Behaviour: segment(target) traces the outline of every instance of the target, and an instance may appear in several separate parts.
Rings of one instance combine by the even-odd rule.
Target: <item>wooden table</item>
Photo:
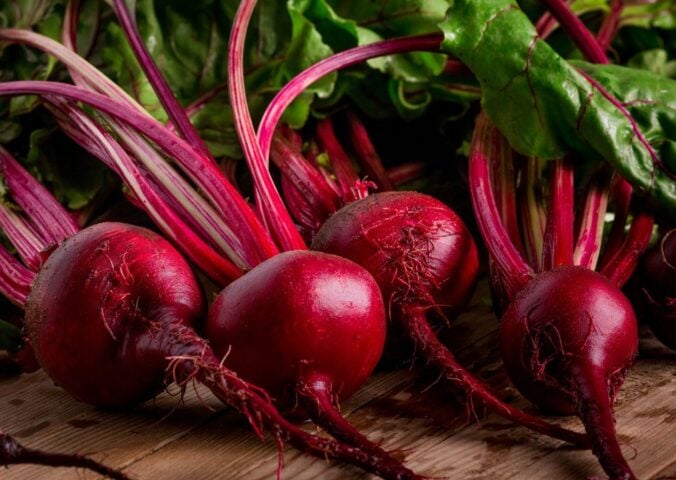
[[[74,401],[40,372],[19,378],[0,380],[0,426],[27,446],[88,454],[141,480],[275,479],[277,451],[273,441],[259,442],[239,415],[223,407],[201,388],[188,390],[182,400],[176,391],[166,393],[126,414],[101,411]],[[436,377],[417,368],[377,372],[363,389],[341,407],[350,420],[372,439],[382,439],[384,447],[406,457],[408,465],[418,472],[436,478],[475,479],[580,479],[595,475],[605,478],[591,452],[575,450],[559,442],[511,426],[492,414],[484,418],[477,425],[457,394],[436,382]],[[676,353],[668,352],[645,332],[641,341],[641,356],[628,377],[617,401],[616,418],[624,452],[637,475],[644,479],[665,479],[676,475]],[[501,366],[496,340],[496,320],[491,312],[485,283],[479,289],[468,312],[455,323],[448,335],[448,341],[471,371],[478,372],[512,403],[529,408],[508,384]],[[286,449],[283,475],[285,479],[344,479],[371,478],[352,467],[334,465]],[[77,470],[14,465],[7,470],[0,470],[0,478],[8,480],[69,479],[95,479],[97,475]],[[567,426],[579,429],[579,422],[574,418],[558,419]]]

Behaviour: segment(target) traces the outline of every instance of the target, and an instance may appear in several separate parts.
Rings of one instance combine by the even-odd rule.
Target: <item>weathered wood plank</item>
[[[199,393],[216,412],[209,412],[191,389],[186,394],[185,405],[163,420],[176,404],[177,399],[166,394],[128,413],[103,412],[76,402],[50,382],[42,372],[0,382],[0,426],[30,446],[88,453],[130,473],[137,479],[230,479],[251,480],[275,478],[278,454],[274,442],[261,443],[249,430],[244,420],[232,411],[226,411],[202,388]],[[428,476],[474,479],[530,479],[539,478],[574,479],[603,474],[591,453],[572,449],[555,440],[543,438],[522,428],[513,428],[492,414],[481,421],[481,425],[473,424],[459,394],[436,382],[434,373],[420,374],[420,368],[404,369],[376,373],[360,392],[342,406],[343,413],[370,437],[407,458],[407,465]],[[641,343],[642,358],[635,364],[622,390],[616,408],[618,428],[629,462],[640,478],[667,478],[676,474],[676,445],[672,440],[676,415],[676,355],[647,337]],[[471,309],[444,336],[467,366],[489,381],[504,396],[523,408],[529,406],[510,386],[502,370],[496,339],[497,323],[486,302],[486,287],[482,285]],[[353,468],[334,465],[285,449],[284,478],[309,479],[371,478]],[[12,480],[34,479],[91,480],[98,476],[78,471],[22,466],[0,472],[0,478]],[[567,425],[579,429],[579,422],[574,418],[560,420]]]

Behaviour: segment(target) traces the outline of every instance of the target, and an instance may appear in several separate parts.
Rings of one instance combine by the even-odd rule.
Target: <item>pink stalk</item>
[[[381,159],[376,150],[363,123],[354,113],[348,112],[348,118],[351,140],[351,146],[355,151],[360,165],[364,170],[370,179],[375,182],[380,191],[389,191],[394,190],[394,186],[391,182],[388,176]]]
[[[548,38],[558,26],[558,23],[555,17],[549,12],[545,12],[538,20],[535,25],[537,31],[539,36],[543,39]]]
[[[277,250],[270,240],[251,209],[227,180],[214,163],[197,154],[193,148],[183,141],[178,142],[182,154],[176,159],[178,164],[207,196],[228,224],[242,236],[246,249],[243,254],[253,265],[274,254]],[[157,135],[161,135],[164,139],[163,145],[170,145],[178,138],[168,130],[161,131],[157,127],[158,123],[137,103],[109,79],[94,67],[69,49],[47,37],[29,31],[9,29],[0,29],[0,39],[32,46],[52,55],[64,63],[68,67],[72,77],[83,86],[106,95],[125,104],[128,112],[133,109],[132,115],[136,117],[140,115],[147,117],[145,122],[148,126],[152,123]],[[72,12],[72,4],[69,4],[70,20],[64,31],[64,43],[74,49],[75,41],[73,37],[76,17]],[[209,175],[193,174],[201,170],[206,170]],[[171,154],[172,147],[168,147],[167,151]],[[214,180],[214,176],[225,180]],[[116,126],[120,123],[111,122]]]
[[[243,62],[245,41],[248,25],[256,4],[256,0],[242,0],[235,16],[230,34],[228,58],[228,69],[229,91],[235,124],[241,146],[256,187],[256,206],[260,216],[264,221],[269,231],[283,250],[308,249],[288,213],[267,169],[267,163],[259,145],[250,112],[247,104]]]
[[[621,14],[625,6],[625,0],[612,0],[609,13],[605,18],[596,36],[599,46],[603,51],[607,51],[616,35],[619,28]]]
[[[640,208],[633,221],[628,234],[622,246],[604,268],[600,271],[621,288],[631,276],[635,269],[641,256],[645,251],[649,244],[654,224],[654,216],[644,208]]]
[[[5,248],[0,245],[0,293],[7,298],[14,304],[20,307],[25,305],[35,274],[35,273],[28,269],[10,254]]]
[[[70,107],[68,113],[73,117],[84,133],[98,143],[100,148],[116,166],[122,179],[142,205],[144,209],[160,229],[190,257],[200,269],[212,278],[222,284],[226,284],[242,275],[243,271],[227,259],[217,254],[178,217],[149,185],[147,181],[121,146],[97,123],[76,107]]]
[[[490,159],[505,140],[495,128],[491,126],[484,114],[480,114],[477,118],[471,146],[469,160],[471,197],[478,225],[490,253],[502,274],[507,295],[512,299],[534,275],[533,271],[520,254],[511,241],[507,232],[501,221],[493,190],[490,172]]]
[[[584,24],[572,11],[564,0],[542,0],[558,21],[566,32],[574,41],[586,58],[595,63],[599,63],[604,64],[609,62],[604,50]]]
[[[600,32],[601,40],[597,40],[586,27],[570,10],[561,0],[545,0],[551,10],[559,19],[563,26],[576,44],[590,61],[603,64],[609,63],[605,50],[609,45],[617,28],[617,23],[623,7],[623,2],[613,1],[611,13],[604,22],[605,32]],[[625,240],[621,248],[617,251],[618,240],[622,218],[616,223],[617,227],[613,237],[613,243],[604,256],[610,262],[603,266],[602,271],[619,284],[623,284],[636,266],[635,258],[635,252],[646,247],[643,243],[649,241],[653,220],[644,212],[640,212],[634,220],[629,235]],[[669,169],[665,168],[660,158],[640,130],[636,122],[630,113],[622,103],[608,92],[598,82],[585,72],[579,71],[601,95],[613,104],[627,119],[631,124],[635,135],[651,157],[655,167],[660,168],[672,177]],[[620,259],[616,256],[623,251],[628,255],[626,259]]]
[[[600,268],[604,268],[607,264],[617,253],[623,244],[625,237],[625,229],[629,213],[633,189],[629,183],[623,178],[616,176],[613,182],[612,191],[613,202],[615,206],[613,222],[605,244],[603,256],[601,257]]]
[[[283,176],[287,177],[296,187],[313,207],[324,219],[336,212],[341,204],[340,199],[326,182],[317,169],[307,162],[300,152],[295,149],[279,136],[275,136],[273,143],[271,158],[281,171]]]
[[[173,124],[184,139],[200,153],[208,159],[215,161],[208,148],[191,123],[183,108],[174,95],[169,85],[150,55],[140,36],[135,20],[126,5],[124,0],[113,0],[113,6],[128,41],[133,50],[138,61]]]
[[[438,51],[443,40],[443,34],[436,33],[426,35],[406,37],[385,40],[362,46],[352,48],[326,58],[307,69],[287,83],[276,95],[266,109],[258,128],[258,138],[263,157],[268,158],[273,135],[284,112],[289,105],[312,84],[327,75],[341,69],[381,56],[418,51]]]
[[[554,160],[550,185],[550,196],[547,215],[547,220],[543,242],[543,250],[542,271],[551,270],[561,266],[573,264],[574,225],[573,220],[574,201],[573,168],[570,161],[566,158]]]
[[[73,218],[54,198],[49,191],[24,169],[18,163],[7,151],[0,147],[0,173],[14,201],[26,214],[41,237],[47,244],[60,242],[78,231],[79,227]]]
[[[309,242],[325,221],[326,217],[318,212],[316,206],[298,187],[288,176],[282,174],[281,181],[281,186],[284,196],[284,198],[289,210],[298,223],[302,230],[303,237]],[[273,158],[275,149],[273,144]]]
[[[515,184],[516,180],[514,170],[514,153],[510,146],[505,142],[501,142],[495,147],[498,149],[491,158],[492,164],[492,184],[494,191],[496,202],[502,222],[506,229],[511,241],[522,255],[526,255],[526,251],[522,241],[519,230]]]
[[[84,59],[59,43],[47,37],[28,30],[14,29],[0,29],[0,40],[31,46],[58,59],[70,69],[74,69],[81,78],[87,83],[87,87],[99,93],[103,93],[145,115],[150,116],[139,104],[118,86]]]
[[[344,203],[349,203],[360,198],[367,195],[367,192],[361,192],[357,191],[360,181],[359,176],[354,168],[350,159],[335,135],[333,124],[330,118],[326,118],[318,123],[316,131],[316,136],[319,143],[329,156],[331,165],[338,185],[340,189],[342,199]]]
[[[45,242],[37,236],[25,219],[15,212],[5,203],[0,202],[0,228],[12,244],[16,249],[23,262],[31,269],[36,270],[40,267],[42,260],[40,253],[46,248]]]
[[[588,187],[584,209],[582,216],[582,220],[574,254],[574,264],[593,270],[595,269],[598,261],[603,237],[603,229],[608,200],[609,190],[609,173],[604,169],[592,178]]]
[[[228,223],[234,231],[243,236],[242,240],[258,257],[260,261],[273,255],[278,251],[265,232],[250,207],[227,180],[216,164],[201,157],[183,140],[170,132],[157,121],[105,96],[74,86],[57,82],[31,81],[17,81],[0,84],[0,96],[29,94],[58,96],[85,103],[107,114],[137,130],[154,142],[169,155],[216,207],[229,212]]]
[[[117,167],[119,174],[157,226],[192,259],[199,268],[212,278],[222,284],[226,284],[242,275],[243,271],[228,260],[217,254],[180,219],[173,210],[168,207],[149,185],[141,173],[120,145],[101,126],[76,107],[70,107],[68,112],[75,120],[85,134],[98,143],[100,148]]]
[[[452,59],[448,59],[444,67],[444,74],[460,75],[464,75],[471,76],[472,72],[460,61],[456,59],[450,58]]]
[[[221,210],[224,215],[220,215],[208,205],[196,191],[159,156],[146,140],[133,129],[114,119],[104,116],[108,122],[121,138],[123,145],[153,174],[157,184],[169,192],[160,193],[166,199],[170,199],[185,222],[190,224],[201,236],[205,238],[223,254],[227,256],[243,269],[250,268],[260,262],[261,254],[247,242],[243,242],[241,237],[246,235],[247,230],[242,230],[236,235],[228,226],[229,222],[239,223],[241,215],[237,215],[228,210]],[[74,50],[76,42],[77,2],[70,2],[68,10],[69,14],[64,25],[63,41],[67,48]],[[71,75],[76,82],[86,86],[88,75],[83,77],[72,61],[68,64]],[[111,85],[106,85],[103,92],[112,93]],[[169,90],[167,95],[178,105]],[[66,54],[62,53],[63,58],[69,58]],[[155,73],[161,76],[160,72],[155,69]]]
[[[416,180],[424,175],[429,168],[429,163],[422,161],[418,161],[416,162],[409,162],[387,169],[386,173],[391,184],[395,186],[400,186],[406,183]]]
[[[541,164],[537,158],[529,157],[523,161],[520,167],[522,179],[518,192],[523,234],[526,249],[531,266],[537,271],[541,271],[541,263],[543,247],[543,239],[546,223],[546,215],[540,199],[540,190],[538,186],[538,180],[540,177]]]

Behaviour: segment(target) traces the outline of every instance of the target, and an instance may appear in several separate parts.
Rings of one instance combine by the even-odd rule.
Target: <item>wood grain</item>
[[[278,458],[276,445],[271,441],[262,442],[251,433],[242,417],[223,407],[204,388],[188,389],[182,400],[177,394],[162,393],[156,399],[128,412],[106,412],[78,403],[54,385],[42,372],[0,381],[0,426],[25,444],[37,448],[85,453],[127,472],[136,479],[191,480],[231,479],[236,480],[275,479]],[[436,478],[477,479],[582,479],[592,476],[604,477],[592,453],[573,449],[559,442],[510,425],[492,414],[482,419],[481,411],[469,412],[458,393],[436,382],[435,374],[415,366],[377,372],[357,394],[342,406],[343,413],[367,435],[402,457],[417,472]],[[663,348],[644,331],[641,346],[641,357],[631,371],[618,398],[616,413],[618,431],[630,464],[641,479],[666,479],[676,477],[676,444],[673,440],[676,423],[676,354]],[[469,310],[443,336],[465,365],[485,378],[504,398],[522,407],[533,410],[509,384],[501,366],[496,339],[497,322],[490,310],[486,285],[482,284]],[[284,479],[372,479],[356,469],[304,456],[291,449],[285,449]],[[88,472],[27,466],[16,466],[0,471],[0,479],[91,480],[99,477]],[[581,429],[576,418],[554,419],[572,428]]]

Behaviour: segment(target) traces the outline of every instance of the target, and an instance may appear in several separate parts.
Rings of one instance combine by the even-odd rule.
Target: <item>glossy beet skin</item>
[[[397,318],[407,309],[443,310],[450,315],[457,313],[466,305],[474,288],[478,272],[478,254],[473,239],[461,219],[443,203],[427,195],[411,192],[386,192],[372,195],[344,207],[324,224],[313,240],[312,249],[343,256],[366,268],[374,277],[382,290],[388,310]]]
[[[606,472],[613,479],[633,478],[617,444],[612,411],[612,403],[637,352],[638,339],[636,318],[630,303],[616,285],[600,274],[578,266],[568,266],[539,274],[519,292],[502,317],[500,336],[503,356],[509,376],[521,393],[538,406],[554,413],[567,414],[575,412],[580,416],[592,441],[593,452],[599,457]]]
[[[55,382],[78,399],[90,404],[107,407],[128,406],[150,398],[162,388],[167,363],[161,331],[169,325],[192,325],[204,313],[205,307],[200,287],[189,265],[168,242],[158,235],[146,229],[117,223],[101,223],[88,228],[68,239],[52,253],[37,275],[26,306],[26,322],[30,338],[40,364]]]
[[[216,352],[227,355],[226,364],[246,379],[263,387],[285,407],[296,405],[296,387],[318,380],[328,382],[331,391],[341,399],[346,398],[356,391],[370,374],[381,356],[386,332],[384,305],[377,285],[367,271],[352,262],[332,255],[305,251],[290,251],[278,255],[264,262],[230,285],[218,295],[209,312],[206,330]]]
[[[634,281],[637,290],[639,315],[645,319],[649,324],[656,337],[669,348],[676,350],[676,229],[672,229],[666,233],[654,247],[643,257]]]

